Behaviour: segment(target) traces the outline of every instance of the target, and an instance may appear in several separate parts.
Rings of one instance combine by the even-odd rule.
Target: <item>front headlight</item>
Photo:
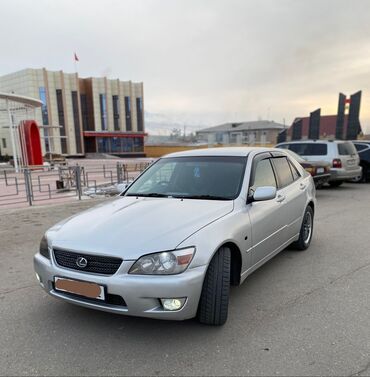
[[[39,249],[41,255],[48,259],[50,259],[50,255],[48,246],[48,242],[46,236],[44,235],[41,240],[40,244],[40,248]]]
[[[133,265],[129,271],[130,274],[149,275],[168,275],[177,274],[181,273],[186,270],[192,259],[195,252],[195,248],[193,247],[188,248],[151,254],[145,255],[138,259]]]

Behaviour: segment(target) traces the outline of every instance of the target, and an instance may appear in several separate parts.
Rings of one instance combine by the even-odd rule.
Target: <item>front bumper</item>
[[[171,320],[185,320],[196,316],[200,296],[207,266],[201,266],[188,269],[184,273],[176,275],[156,276],[130,275],[128,272],[134,261],[124,261],[115,275],[106,276],[81,272],[59,267],[53,259],[49,260],[38,253],[34,257],[34,269],[41,279],[40,285],[50,295],[68,302],[89,308],[120,314]],[[122,305],[111,304],[83,298],[79,296],[74,296],[54,290],[54,280],[55,276],[96,283],[105,286],[108,294],[121,296],[126,304]],[[166,311],[162,307],[158,298],[182,298],[186,296],[186,302],[180,310],[174,311]]]
[[[355,168],[350,170],[341,168],[335,169],[331,169],[330,173],[331,173],[330,181],[336,181],[340,180],[344,181],[345,180],[349,180],[357,177],[361,175],[362,168],[363,167],[359,166]]]

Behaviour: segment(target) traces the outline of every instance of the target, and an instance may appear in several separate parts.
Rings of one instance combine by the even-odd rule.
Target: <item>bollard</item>
[[[27,200],[30,206],[32,206],[32,184],[31,180],[30,171],[27,167],[25,170],[24,168],[24,178],[26,193]]]
[[[117,183],[121,183],[122,182],[121,171],[120,163],[118,161],[116,165],[117,182]]]
[[[74,167],[75,173],[75,177],[76,187],[76,191],[78,195],[78,199],[81,200],[82,193],[81,176],[81,170],[79,165],[78,165]]]

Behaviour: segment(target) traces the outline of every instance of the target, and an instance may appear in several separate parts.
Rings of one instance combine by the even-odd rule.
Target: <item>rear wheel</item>
[[[358,176],[352,179],[351,178],[351,182],[358,183],[366,182],[366,180],[367,170],[365,166],[361,165],[362,169],[361,174]]]
[[[332,187],[340,187],[338,186],[342,185],[343,181],[337,180],[339,181],[333,181],[329,182],[329,185]]]
[[[203,285],[198,310],[198,318],[199,322],[209,325],[222,325],[226,322],[228,313],[229,294],[230,288],[230,276],[231,254],[230,249],[226,247],[221,247],[213,257],[209,265]]]
[[[299,239],[295,242],[292,245],[293,248],[302,251],[307,249],[310,245],[312,237],[313,231],[313,222],[314,214],[312,209],[309,205],[306,209],[303,219],[299,236]]]

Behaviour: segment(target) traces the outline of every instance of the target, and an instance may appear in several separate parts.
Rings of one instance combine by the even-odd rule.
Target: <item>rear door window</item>
[[[322,156],[327,155],[327,144],[323,143],[291,143],[293,144],[289,144],[289,149],[300,155],[307,156]]]
[[[293,183],[294,179],[288,161],[286,157],[276,157],[272,159],[277,175],[278,180],[279,188],[282,188],[287,186]]]
[[[345,143],[338,143],[338,151],[339,155],[349,155],[356,154],[356,149],[353,143],[347,142],[343,142]]]
[[[300,178],[300,174],[297,169],[292,162],[288,159],[289,165],[290,166],[294,181]]]

